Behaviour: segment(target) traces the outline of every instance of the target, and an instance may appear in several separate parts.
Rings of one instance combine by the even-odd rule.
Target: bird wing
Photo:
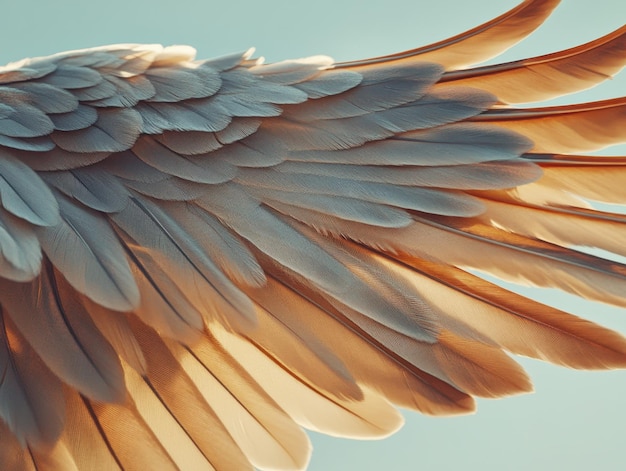
[[[626,367],[626,340],[615,332],[513,293],[479,276],[480,272],[523,284],[556,288],[597,301],[625,306],[626,265],[578,249],[586,245],[624,256],[625,216],[595,209],[587,202],[623,203],[626,157],[598,158],[579,154],[625,141],[626,99],[557,107],[513,108],[505,104],[533,102],[588,88],[617,73],[626,61],[626,28],[593,42],[559,53],[511,63],[469,68],[499,53],[533,31],[559,2],[552,0],[528,0],[501,17],[447,41],[396,55],[337,64],[325,55],[266,65],[248,52],[206,61],[196,60],[191,47],[116,45],[27,60],[0,68],[0,461],[9,469],[199,469],[301,469],[307,466],[311,447],[302,427],[338,436],[364,438],[386,436],[402,426],[396,405],[436,416],[472,412],[475,397],[499,397],[531,390],[530,380],[508,352],[576,368],[598,369]]]

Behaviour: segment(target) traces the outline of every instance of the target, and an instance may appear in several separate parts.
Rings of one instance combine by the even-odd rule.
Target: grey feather
[[[198,204],[221,220],[241,237],[247,240],[264,253],[286,267],[304,276],[317,285],[337,294],[347,290],[346,281],[351,278],[346,268],[331,257],[320,248],[263,207],[240,187],[232,184],[225,184],[218,188],[210,188],[202,199],[198,200]],[[239,209],[238,214],[234,215],[230,209],[235,202]]]
[[[204,99],[182,104],[174,103],[141,103],[137,108],[144,121],[142,131],[148,134],[159,134],[163,131],[200,131],[211,132],[223,130],[231,122],[232,116],[217,101]]]
[[[0,134],[0,145],[6,147],[26,151],[39,152],[52,150],[55,146],[54,142],[47,136],[24,139],[11,137]]]
[[[94,125],[85,129],[64,133],[55,133],[52,137],[55,143],[64,150],[75,152],[118,152],[130,149],[139,136],[142,126],[142,119],[140,114],[133,109],[125,109],[115,110],[99,110],[98,119]]]
[[[177,154],[190,155],[205,154],[220,148],[222,145],[218,140],[215,133],[193,131],[183,132],[166,131],[155,139]]]
[[[32,152],[20,150],[15,150],[11,153],[22,162],[37,172],[46,171],[64,170],[85,167],[104,160],[111,155],[109,152],[98,152],[82,153],[66,151],[52,144],[53,149],[47,150],[43,150],[36,152]]]
[[[238,95],[219,95],[214,99],[214,103],[221,106],[225,110],[227,110],[230,115],[240,117],[264,117],[277,116],[282,113],[282,109],[277,105],[272,103],[260,102],[255,99],[237,94]]]
[[[143,195],[151,197],[159,200],[176,201],[188,201],[196,199],[200,197],[204,194],[205,190],[204,184],[193,182],[175,177],[172,177],[159,181],[158,186],[153,183],[128,180],[121,181],[127,189],[131,189]]]
[[[104,213],[118,212],[124,208],[128,201],[129,193],[127,189],[117,178],[102,170],[93,168],[80,168],[69,171],[59,172],[47,172],[41,176],[47,183],[66,195],[79,201],[86,206],[94,210]]]
[[[207,234],[203,237],[199,238],[198,242],[206,252],[222,269],[229,276],[235,281],[250,286],[261,286],[265,281],[265,276],[262,268],[254,256],[242,241],[232,233],[217,219],[194,205],[188,205],[187,207],[192,216],[187,219],[186,223],[197,227],[188,229],[191,233],[196,233],[201,230]]]
[[[37,233],[43,249],[47,256],[74,288],[96,302],[113,310],[124,311],[131,310],[139,304],[139,294],[120,242],[107,221],[92,211],[78,207],[61,195],[57,195],[61,211],[61,221],[54,226],[39,229]]]
[[[479,126],[469,123],[450,125],[430,130],[411,131],[381,142],[369,143],[357,148],[334,151],[297,151],[290,153],[289,160],[367,165],[412,165],[421,166],[454,165],[511,159],[532,148],[532,142],[521,135],[496,126]]]
[[[171,177],[169,174],[162,172],[154,167],[145,163],[129,150],[125,152],[117,153],[110,156],[99,165],[101,169],[111,174],[127,180],[145,183],[155,183],[163,181]]]
[[[55,130],[60,131],[71,131],[88,128],[98,121],[98,112],[92,106],[78,105],[77,107],[69,112],[49,115]]]
[[[360,165],[302,162],[285,162],[277,166],[276,170],[282,173],[292,173],[300,175],[315,175],[391,184],[396,185],[447,188],[465,190],[483,190],[509,188],[532,182],[539,178],[542,173],[541,169],[533,163],[519,160],[485,162],[468,165],[454,165],[426,167],[406,166],[388,167],[368,165]]]
[[[223,73],[222,78],[225,90],[224,94],[235,94],[245,100],[253,102],[259,102],[279,104],[296,104],[304,102],[308,98],[306,93],[294,87],[259,79],[253,75],[254,69],[247,70],[242,68],[238,68]]]
[[[14,88],[22,91],[28,94],[31,103],[43,112],[48,114],[53,113],[65,113],[74,110],[78,105],[79,101],[73,94],[61,88],[44,83],[34,82],[24,82],[22,83],[11,84]]]
[[[371,112],[384,110],[415,101],[422,97],[439,78],[444,70],[439,65],[423,63],[410,66],[396,67],[391,66],[377,71],[366,71],[362,73],[362,80],[359,86],[340,94],[317,100],[307,103],[305,115],[309,119],[327,119],[360,116]]]
[[[150,101],[157,102],[178,102],[189,99],[198,98],[204,98],[213,95],[221,87],[221,78],[217,72],[207,66],[196,66],[195,68],[187,67],[182,67],[175,69],[154,67],[149,69],[146,74],[146,78],[151,82],[155,89],[155,94],[150,99]]]
[[[362,82],[362,75],[351,71],[340,71],[328,70],[309,80],[298,82],[295,87],[307,93],[308,97],[312,99],[318,99],[327,96],[340,94],[354,88]]]
[[[32,226],[25,222],[0,209],[0,275],[10,280],[23,282],[31,280],[37,276],[41,267],[42,255],[39,242],[33,230]]]
[[[112,218],[120,228],[138,244],[148,251],[162,269],[167,271],[181,290],[192,303],[198,303],[208,323],[215,316],[230,325],[249,326],[254,319],[254,310],[250,301],[240,290],[217,269],[215,265],[199,247],[195,241],[178,223],[175,216],[171,215],[159,206],[168,207],[165,203],[158,206],[146,199],[135,197],[126,209]],[[213,297],[207,297],[206,293],[213,293]],[[231,314],[231,318],[225,317],[226,312]],[[175,206],[168,206],[172,212]]]
[[[213,184],[222,183],[233,178],[236,172],[235,167],[211,158],[191,157],[186,158],[170,150],[155,140],[149,137],[141,137],[133,149],[133,153],[143,161],[153,167],[167,174],[172,175],[195,182]]]
[[[223,149],[220,149],[211,153],[211,159],[220,160],[230,163],[239,167],[248,167],[257,168],[270,167],[278,164],[284,161],[287,151],[282,147],[280,143],[272,140],[271,136],[261,135],[266,133],[257,133],[239,143],[234,143]]]
[[[70,65],[59,64],[54,71],[47,75],[43,78],[44,83],[60,88],[68,90],[89,88],[97,85],[103,81],[102,76],[97,71],[90,68]]]
[[[92,86],[88,87],[71,90],[71,92],[80,100],[78,101],[86,103],[93,102],[98,102],[102,100],[110,99],[114,97],[117,90],[114,84],[107,80],[103,80]]]
[[[56,200],[47,186],[36,173],[18,159],[0,150],[0,204],[10,213],[33,224],[41,226],[50,226],[56,224],[59,220],[59,210]]]
[[[356,201],[375,203],[434,214],[449,216],[464,217],[476,216],[484,211],[484,206],[476,199],[469,195],[456,191],[445,191],[427,188],[390,185],[370,182],[356,181],[349,178],[343,179],[328,176],[320,177],[313,175],[292,175],[264,170],[246,170],[240,172],[236,180],[257,189],[256,194],[262,196],[269,190],[278,190],[279,194],[271,191],[267,193],[270,198],[282,193],[281,201],[288,202],[293,197],[294,204],[298,201],[305,203],[307,199],[319,209],[324,207],[333,208],[333,197],[354,199]]]
[[[378,227],[393,228],[405,227],[410,224],[412,220],[409,214],[405,210],[354,198],[335,196],[317,195],[313,198],[308,195],[292,192],[269,189],[257,190],[253,189],[249,192],[270,205],[274,202],[280,202],[287,205],[300,207],[315,211],[319,213]]]
[[[121,78],[113,76],[108,76],[104,78],[116,88],[116,93],[111,96],[89,102],[90,106],[103,107],[132,107],[136,105],[140,102],[154,97],[156,91],[153,84],[144,76],[139,75],[126,78]]]
[[[261,120],[252,118],[235,118],[225,129],[216,133],[216,139],[222,144],[230,144],[245,138],[255,133],[259,128],[261,124]]]
[[[27,104],[21,103],[12,108],[10,113],[3,112],[0,116],[0,134],[11,137],[26,138],[42,136],[51,133],[54,127],[50,118],[37,108]]]

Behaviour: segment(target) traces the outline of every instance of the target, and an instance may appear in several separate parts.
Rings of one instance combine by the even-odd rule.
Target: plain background
[[[255,47],[270,61],[323,53],[341,60],[359,59],[409,49],[454,35],[489,19],[516,5],[517,0],[390,0],[374,2],[329,0],[291,1],[230,1],[180,0],[173,2],[136,0],[78,1],[3,1],[0,34],[0,63],[72,49],[124,42],[191,44],[199,50],[199,57],[210,57]],[[313,435],[314,453],[310,469],[320,471],[345,470],[452,470],[626,470],[626,371],[594,373],[576,372],[530,360],[521,360],[534,378],[537,393],[498,401],[480,401],[478,415],[457,418],[433,419],[407,413],[407,426],[387,441],[356,442]],[[626,23],[626,3],[622,0],[565,0],[558,10],[535,35],[502,57],[507,60],[554,51],[591,40]],[[524,290],[545,301],[626,332],[626,312],[586,302],[557,293]],[[626,71],[623,76],[588,93],[567,99],[571,101],[606,98],[626,94]]]

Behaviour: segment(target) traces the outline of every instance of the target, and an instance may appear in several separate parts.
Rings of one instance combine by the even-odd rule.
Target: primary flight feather
[[[481,271],[512,282],[556,288],[597,301],[626,307],[626,265],[579,250],[583,245],[625,256],[624,215],[594,208],[589,201],[623,205],[625,158],[582,155],[626,140],[626,98],[558,107],[512,107],[586,89],[616,74],[626,62],[626,28],[570,50],[506,64],[475,66],[509,48],[539,26],[559,1],[528,0],[493,21],[444,42],[394,55],[340,64],[324,56],[265,65],[249,52],[198,62],[191,47],[119,45],[30,59],[0,68],[0,463],[8,470],[105,469],[303,469],[311,451],[304,428],[344,437],[369,438],[392,434],[403,422],[394,405],[433,415],[466,414],[474,409],[473,397],[499,397],[531,390],[530,379],[508,353],[534,357],[576,369],[626,368],[626,339],[617,333],[511,292],[476,275]]]

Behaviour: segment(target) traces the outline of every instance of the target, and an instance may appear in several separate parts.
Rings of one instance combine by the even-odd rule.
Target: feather
[[[26,340],[42,359],[50,370],[65,382],[89,397],[110,402],[120,401],[124,394],[124,385],[121,367],[117,355],[90,319],[74,291],[68,288],[64,280],[48,265],[35,282],[27,284],[3,281],[2,303],[6,307],[10,317]]]
[[[148,251],[139,248],[129,247],[129,256],[133,262],[133,271],[143,302],[133,313],[147,325],[155,329],[161,335],[188,343],[192,343],[198,339],[204,326],[203,319],[203,306],[184,286],[179,288],[174,281],[158,264],[150,255]]]
[[[400,261],[411,266],[414,270],[406,273],[424,298],[437,307],[442,325],[459,335],[468,336],[486,342],[494,342],[514,353],[542,359],[575,368],[595,369],[609,367],[619,367],[625,362],[623,353],[626,349],[626,342],[622,336],[592,323],[515,294],[464,271],[419,259],[401,256]],[[471,323],[467,322],[466,312],[472,312]],[[522,328],[525,333],[523,339],[517,334]],[[407,270],[399,265],[393,265],[396,270]]]
[[[73,430],[80,433],[65,433],[62,437],[62,443],[66,446],[79,470],[89,466],[91,462],[96,462],[101,469],[116,471],[122,471],[122,464],[117,456],[118,450],[112,450],[112,443],[108,439],[101,423],[96,420],[93,406],[84,398],[73,392],[66,395],[66,431]],[[133,443],[139,443],[135,434]],[[153,454],[158,455],[157,450]],[[137,450],[141,449],[138,445]]]
[[[77,107],[69,112],[54,114],[50,116],[54,129],[58,131],[73,131],[87,128],[93,125],[98,119],[98,113],[94,107],[82,105],[78,105]]]
[[[106,307],[121,311],[130,310],[139,303],[139,294],[120,243],[107,221],[98,217],[94,213],[73,204],[63,196],[57,195],[62,215],[61,222],[52,227],[38,229],[37,234],[45,254],[75,289]]]
[[[598,248],[616,254],[626,256],[626,248],[623,243],[626,236],[626,227],[624,218],[618,215],[595,213],[587,213],[580,211],[553,208],[547,209],[530,206],[523,206],[507,202],[489,201],[486,204],[490,222],[511,232],[537,238],[558,245],[571,247],[576,245],[581,246]]]
[[[554,287],[590,298],[623,305],[624,301],[621,295],[621,280],[626,272],[621,264],[604,260],[599,258],[509,233],[496,228],[477,223],[462,227],[456,226],[450,221],[444,224],[422,220],[417,223],[406,228],[396,229],[392,239],[382,236],[376,237],[366,225],[361,228],[356,233],[355,228],[345,230],[359,235],[359,239],[377,245],[435,260],[440,259],[436,247],[443,243],[447,244],[446,263],[464,267],[468,267],[492,273],[500,278],[539,286]],[[410,241],[417,237],[420,241],[420,247],[411,246]],[[507,265],[496,263],[497,258],[507,258]]]
[[[254,52],[254,48],[251,48],[243,53],[239,53],[229,54],[219,57],[203,61],[206,65],[214,70],[222,72],[223,71],[232,69],[239,65],[243,62],[247,60],[252,56]]]
[[[96,107],[118,107],[127,108],[135,106],[142,101],[147,100],[155,96],[156,91],[153,85],[148,79],[140,75],[122,78],[108,75],[105,79],[115,88],[115,93],[111,96],[89,101],[89,105]]]
[[[12,150],[11,153],[22,162],[32,169],[39,172],[44,171],[65,170],[83,167],[99,162],[107,158],[111,154],[107,152],[80,153],[65,151],[52,145],[53,149],[39,149],[35,152],[24,150]]]
[[[331,216],[372,226],[387,227],[403,227],[411,224],[411,218],[407,212],[398,208],[392,208],[379,204],[347,197],[318,195],[313,199],[309,196],[296,193],[269,189],[271,190],[253,191],[250,192],[257,195],[266,203],[271,206],[278,204],[285,214],[289,214],[288,206],[294,206],[308,209]]]
[[[10,471],[37,471],[30,455],[26,449],[22,446],[2,421],[0,421],[0,433],[3,438],[0,442],[0,459],[3,464],[5,470]]]
[[[185,131],[212,132],[224,130],[232,120],[232,116],[218,100],[212,99],[196,100],[193,104],[163,103],[140,103],[137,107],[143,121],[142,131],[147,134],[159,134],[165,131]]]
[[[45,76],[44,82],[52,86],[67,90],[80,89],[91,87],[97,85],[103,81],[102,76],[96,71],[90,68],[65,64],[58,64],[52,72]]]
[[[347,289],[345,280],[351,279],[346,269],[321,249],[264,208],[239,188],[233,185],[223,186],[219,191],[209,191],[202,200],[198,200],[199,206],[216,216],[235,232],[282,265],[307,277],[311,282],[338,294]],[[228,209],[231,201],[238,201],[240,212],[235,218]]]
[[[436,62],[445,65],[447,69],[461,69],[471,65],[485,61],[500,54],[531,33],[542,24],[559,2],[559,0],[525,0],[515,8],[488,22],[461,34],[440,42],[398,54],[339,64],[339,68],[373,68],[395,62],[410,63],[414,61]]]
[[[299,424],[309,429],[336,436],[368,438],[387,436],[401,426],[402,419],[398,412],[393,409],[388,402],[374,394],[364,390],[363,398],[359,401],[345,400],[318,391],[293,377],[261,352],[256,349],[254,345],[223,330],[219,329],[214,332],[217,340],[261,387]]]
[[[246,329],[254,320],[253,306],[249,300],[223,273],[218,270],[208,256],[202,252],[194,241],[167,211],[158,207],[147,200],[132,198],[132,203],[123,211],[114,217],[116,224],[146,252],[147,259],[157,263],[162,270],[166,270],[169,277],[207,322],[214,320],[219,320],[238,329]],[[210,297],[205,295],[212,292]]]
[[[328,96],[341,94],[355,87],[361,83],[362,77],[360,74],[348,71],[324,71],[326,72],[308,80],[297,82],[296,87],[303,91],[312,99],[317,99]]]
[[[37,470],[48,471],[55,471],[60,469],[70,471],[79,471],[73,458],[69,452],[63,441],[59,441],[52,449],[43,453],[36,450],[32,450],[32,457]]]
[[[218,398],[220,405],[215,411],[226,428],[254,466],[263,469],[304,469],[310,456],[311,447],[307,436],[293,421],[241,367],[216,342],[206,339],[185,352],[180,346],[167,342],[168,347],[180,360],[181,365],[196,382],[200,392],[206,400],[212,402]]]
[[[110,156],[102,162],[99,168],[110,174],[121,178],[127,180],[145,183],[155,183],[164,181],[171,178],[168,174],[162,172],[140,160],[134,153],[127,151],[128,152],[117,153]]]
[[[571,153],[591,151],[601,149],[608,146],[625,142],[622,130],[626,121],[626,99],[612,99],[599,102],[577,105],[572,105],[539,109],[499,110],[492,110],[478,119],[491,123],[522,133],[534,142],[533,152],[560,153]]]
[[[5,110],[0,117],[0,134],[10,137],[23,138],[36,137],[49,134],[54,129],[54,125],[48,116],[36,107],[22,103],[21,102],[10,110]]]
[[[149,69],[146,74],[146,78],[151,82],[155,89],[155,94],[149,100],[153,102],[178,102],[189,99],[196,98],[204,98],[212,95],[220,88],[221,80],[218,74],[208,66],[190,67],[176,69],[156,66]]]
[[[327,119],[360,116],[372,111],[380,111],[415,101],[422,97],[440,78],[443,72],[442,67],[437,64],[425,63],[420,63],[401,67],[389,66],[381,70],[369,71],[359,74],[362,78],[361,83],[345,92],[306,103],[306,117],[310,119]]]
[[[296,161],[338,163],[365,165],[384,165],[388,166],[413,165],[433,166],[440,165],[452,165],[505,160],[516,158],[520,153],[530,149],[533,144],[529,139],[505,129],[494,126],[477,126],[472,123],[461,123],[427,130],[412,131],[383,141],[369,143],[353,149],[337,150],[297,150],[289,154],[289,160]]]
[[[23,282],[31,280],[36,277],[40,269],[42,258],[41,249],[37,238],[32,228],[26,223],[16,218],[3,210],[0,210],[0,273],[2,277],[10,280]]]
[[[0,83],[19,83],[40,78],[52,72],[56,69],[56,65],[51,61],[39,61],[24,59],[24,60],[13,62],[5,66],[0,67]]]
[[[130,323],[142,347],[152,353],[147,357],[148,381],[140,387],[147,392],[136,391],[143,398],[148,391],[155,397],[150,402],[158,402],[175,420],[184,441],[196,448],[193,453],[183,454],[181,449],[176,451],[176,455],[184,457],[184,461],[178,463],[180,467],[190,469],[246,469],[251,468],[247,460],[211,407],[205,400],[195,384],[186,374],[177,360],[156,333],[141,325],[136,321]],[[196,465],[190,459],[199,453],[202,457],[202,461],[195,457]],[[159,434],[166,431],[160,426],[155,432]],[[167,435],[167,442],[171,444],[171,439]],[[206,432],[207,428],[211,430],[210,436]],[[143,405],[138,404],[139,410],[143,409]],[[210,401],[216,401],[213,396]]]
[[[147,400],[153,397],[146,391],[136,392],[142,381],[132,369],[125,369],[125,382],[129,391],[130,403],[123,406],[111,403],[92,402],[82,399],[88,413],[96,428],[106,442],[108,448],[114,452],[116,464],[122,469],[135,469],[142,466],[149,466],[153,469],[174,471],[180,469],[176,461],[176,455],[172,450],[181,444],[176,441],[176,425],[170,421],[164,422],[167,428],[151,427],[155,424],[149,418],[165,413],[151,406],[155,405]],[[155,434],[155,430],[168,430],[172,433],[167,440]],[[89,463],[93,463],[93,457],[82,457]],[[184,454],[188,449],[181,447],[180,453]],[[136,398],[145,399],[137,402]],[[146,395],[141,397],[141,392]],[[167,443],[171,444],[166,448]]]
[[[389,274],[382,272],[375,266],[365,263],[351,253],[331,241],[324,239],[305,227],[293,223],[293,227],[297,227],[300,232],[322,248],[331,256],[345,267],[349,274],[344,279],[344,283],[349,285],[350,289],[346,290],[339,297],[335,290],[315,286],[316,296],[323,298],[327,303],[341,311],[353,310],[394,331],[416,340],[432,343],[437,338],[438,325],[431,311],[416,297],[406,290],[397,278],[384,277]],[[278,270],[283,277],[287,275],[282,267],[270,260],[266,269]],[[380,280],[376,289],[363,289],[374,280]],[[310,285],[310,279],[305,279],[300,282],[305,286]],[[293,278],[298,279],[292,274],[288,274]]]
[[[84,296],[79,296],[82,305],[91,318],[97,328],[119,357],[127,364],[140,374],[144,376],[146,369],[146,362],[144,354],[130,327],[127,317],[120,313],[111,311],[92,301],[88,298]]]
[[[0,151],[0,204],[10,213],[17,217],[37,226],[53,226],[59,222],[59,208],[55,198],[47,186],[36,173],[18,159],[9,154]]]
[[[547,174],[550,170],[543,170],[536,164],[519,160],[510,160],[506,161],[492,161],[466,165],[455,165],[423,167],[409,166],[388,167],[371,165],[360,165],[288,161],[278,165],[274,168],[281,176],[286,175],[287,179],[296,177],[307,178],[314,176],[352,180],[359,182],[373,182],[404,186],[414,186],[424,188],[446,188],[462,190],[485,190],[515,187],[532,182]],[[246,175],[247,171],[243,171],[238,178]]]
[[[370,202],[435,214],[454,216],[474,216],[483,212],[484,208],[479,201],[464,193],[417,187],[410,188],[370,182],[360,182],[349,179],[342,179],[329,176],[322,178],[311,175],[301,178],[297,176],[263,170],[246,170],[237,176],[236,181],[252,187],[251,191],[262,199],[266,198],[275,199],[284,203],[296,205],[314,205],[320,209],[340,206],[343,198],[351,198],[347,203],[347,208],[358,208],[359,203]],[[390,217],[394,212],[389,208],[381,208],[381,216],[386,210]],[[370,204],[369,210],[374,214],[375,206]],[[405,216],[403,225],[408,225],[409,221]]]
[[[333,59],[327,56],[314,56],[296,60],[288,60],[270,64],[266,64],[259,66],[250,68],[253,73],[259,73],[263,78],[276,83],[287,85],[309,81],[314,77],[318,75],[321,70],[328,68],[333,64]]]
[[[156,67],[164,67],[179,64],[177,63],[191,61],[195,60],[196,50],[190,46],[180,45],[164,47],[158,45],[157,55],[152,62],[152,65]]]
[[[47,183],[66,195],[79,201],[86,206],[97,211],[108,213],[120,211],[126,206],[129,194],[126,188],[113,176],[108,173],[91,168],[83,169],[61,172],[47,172],[42,176]]]
[[[168,131],[159,136],[158,141],[176,154],[190,155],[205,154],[220,148],[222,145],[217,138],[215,133],[192,131],[183,133]]]
[[[44,83],[32,82],[24,82],[22,83],[14,83],[11,87],[26,93],[31,104],[46,114],[53,114],[66,113],[77,109],[79,102],[77,98],[71,93],[61,88]]]
[[[99,110],[98,119],[91,127],[65,133],[56,133],[52,135],[53,140],[60,148],[72,152],[119,152],[131,148],[139,136],[143,120],[137,111],[129,109],[121,110]]]
[[[544,100],[590,88],[600,82],[608,79],[621,70],[624,64],[624,52],[626,48],[626,26],[594,41],[561,52],[503,64],[485,66],[465,71],[457,71],[447,72],[441,80],[445,83],[475,87],[492,92],[504,103],[525,103]]]
[[[245,138],[255,133],[261,125],[261,121],[259,119],[249,118],[239,118],[233,120],[227,128],[216,133],[216,139],[223,145],[230,144]]]
[[[136,144],[133,149],[133,153],[143,161],[149,165],[167,174],[172,175],[195,182],[213,184],[222,183],[231,179],[235,174],[235,168],[223,162],[204,159],[201,160],[184,157],[170,150],[162,144],[148,137],[142,137]]]
[[[263,103],[286,104],[296,104],[304,102],[308,98],[307,94],[295,87],[285,85],[268,80],[258,80],[253,74],[261,75],[265,73],[265,67],[260,68],[250,67],[249,72],[244,69],[236,69],[221,74],[225,85],[230,85],[230,90],[239,91],[237,95],[246,101]],[[278,74],[279,80],[282,75]]]
[[[12,149],[34,152],[39,152],[52,150],[55,146],[54,142],[47,136],[44,136],[32,138],[17,138],[6,136],[0,134],[0,145]]]
[[[375,342],[363,332],[348,322],[340,312],[327,303],[309,300],[310,294],[303,291],[301,286],[287,286],[277,278],[270,278],[264,288],[249,291],[249,295],[282,323],[305,338],[313,337],[306,342],[310,345],[315,345],[315,339],[333,346],[332,354],[343,367],[348,369],[359,384],[364,384],[383,395],[396,404],[430,414],[451,414],[466,413],[472,410],[474,406],[471,397],[441,381],[401,361],[393,352],[391,346],[387,348]],[[317,319],[314,324],[310,323],[311,318]],[[324,345],[317,349],[323,352]]]
[[[254,256],[242,241],[221,224],[219,220],[194,205],[178,205],[171,208],[170,214],[187,233],[197,235],[197,241],[203,252],[213,260],[233,281],[251,286],[261,286],[265,281],[263,270]]]
[[[314,385],[318,389],[338,397],[357,401],[364,397],[361,390],[350,373],[334,354],[313,336],[308,336],[292,330],[286,325],[261,306],[257,305],[257,318],[261,328],[249,333],[248,337],[254,345],[301,381]]]
[[[81,102],[87,103],[110,99],[114,97],[116,92],[116,86],[109,81],[104,79],[93,86],[72,90],[72,92],[79,100]]]
[[[0,379],[0,418],[23,448],[27,444],[38,449],[51,449],[64,427],[64,413],[63,394],[59,380],[40,359],[6,315],[4,308],[0,320]],[[18,312],[17,317],[23,316],[23,312]],[[6,438],[3,433],[3,443]]]
[[[539,162],[542,158],[547,158],[546,164],[542,164],[543,177],[528,188],[524,186],[525,190],[535,191],[540,197],[547,191],[557,192],[561,194],[576,194],[583,198],[598,201],[614,204],[620,204],[626,197],[624,182],[624,158],[620,157],[574,156],[569,155],[563,156],[544,156],[533,154],[526,156]]]
[[[121,181],[125,186],[125,190],[129,189],[141,194],[158,200],[177,201],[188,201],[198,198],[204,194],[204,185],[173,177],[162,180],[157,186],[151,183],[132,181]]]

